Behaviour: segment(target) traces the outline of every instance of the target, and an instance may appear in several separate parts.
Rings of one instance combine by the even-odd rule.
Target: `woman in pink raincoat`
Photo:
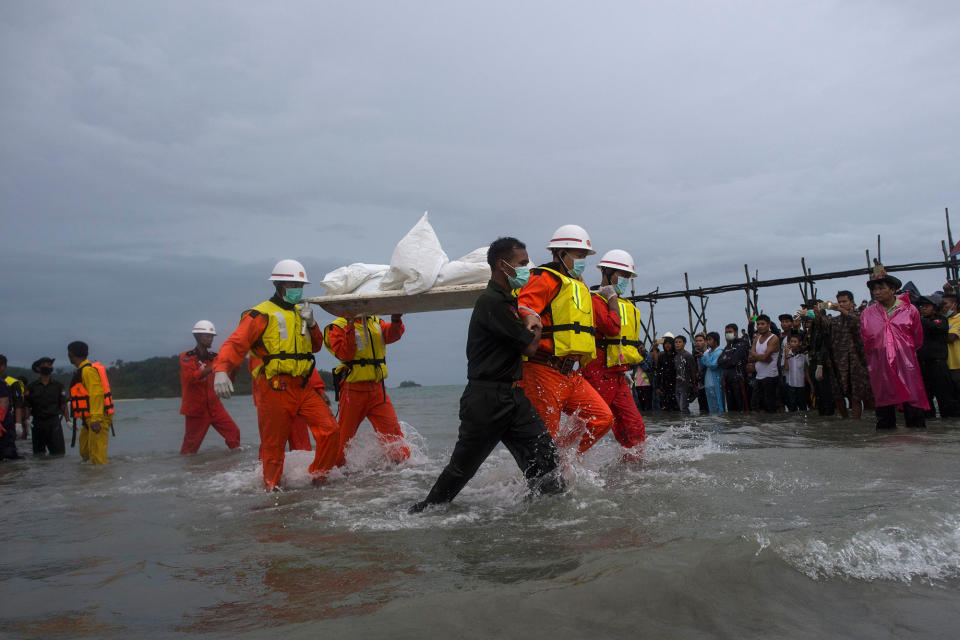
[[[896,292],[901,286],[901,282],[878,266],[867,284],[875,301],[861,315],[861,331],[872,388],[876,403],[877,429],[895,428],[897,406],[903,405],[906,427],[925,428],[925,412],[929,409],[916,352],[923,342],[923,333],[919,313],[910,302],[908,293],[897,297]]]

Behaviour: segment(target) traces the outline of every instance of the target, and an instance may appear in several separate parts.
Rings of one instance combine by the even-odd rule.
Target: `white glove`
[[[301,318],[306,324],[310,328],[316,326],[316,320],[315,322],[313,311],[309,303],[302,305],[299,311]]]
[[[25,438],[26,436],[26,430],[21,423],[15,423],[15,429],[14,433],[16,437]]]
[[[600,287],[597,292],[605,298],[609,300],[609,299],[617,296],[615,286],[607,284]]]
[[[628,385],[632,387],[635,386],[635,382],[633,373],[629,371],[624,372],[624,377],[628,384]]]
[[[226,372],[221,371],[219,372],[215,372],[214,383],[214,389],[217,395],[222,398],[230,398],[234,389],[232,382],[229,376]]]
[[[822,381],[823,379],[823,365],[817,365],[814,376],[817,381]]]

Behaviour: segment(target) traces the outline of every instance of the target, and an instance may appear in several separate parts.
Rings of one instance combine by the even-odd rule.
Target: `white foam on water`
[[[432,527],[455,527],[470,523],[496,521],[522,506],[527,496],[526,483],[512,456],[502,447],[496,448],[450,507],[430,508],[419,515],[407,515],[406,508],[423,498],[447,461],[448,451],[436,459],[428,458],[424,439],[410,424],[401,423],[411,454],[408,460],[398,465],[390,461],[375,433],[365,423],[345,451],[346,465],[331,474],[317,498],[314,515],[333,526],[342,526],[352,531],[383,531]],[[573,448],[562,452],[562,472],[568,486],[568,496],[581,502],[584,509],[615,508],[605,491],[610,468],[636,475],[641,484],[659,476],[685,483],[716,482],[714,478],[685,465],[712,453],[726,452],[712,437],[692,424],[668,428],[664,433],[650,438],[644,446],[641,464],[622,464],[621,459],[625,450],[609,435],[580,457]],[[284,477],[285,487],[292,488],[309,486],[311,479],[306,469],[312,459],[305,451],[288,454]],[[552,527],[578,526],[583,520],[572,515],[552,523]]]
[[[234,469],[210,474],[202,477],[202,481],[190,486],[195,490],[202,494],[217,496],[232,495],[239,493],[252,493],[264,491],[262,477],[262,466],[258,461],[255,465],[239,467]]]
[[[845,539],[834,541],[815,539],[785,544],[775,550],[786,560],[813,580],[838,577],[869,581],[876,580],[889,580],[907,582],[917,579],[929,583],[960,577],[960,517],[954,514],[927,514],[928,520],[922,525],[898,526],[894,525],[876,526],[859,531]]]
[[[414,427],[404,422],[400,422],[406,444],[410,451],[410,458],[398,464],[393,462],[388,455],[388,451],[365,421],[355,436],[351,439],[344,452],[345,462],[343,466],[332,470],[326,476],[325,484],[330,484],[350,478],[369,476],[375,474],[381,477],[385,471],[390,474],[424,465],[429,460],[424,452],[424,439]],[[291,451],[286,453],[281,485],[286,489],[298,489],[312,486],[314,477],[308,470],[314,459],[314,451]]]
[[[759,545],[758,549],[754,555],[759,556],[763,550],[770,546],[770,538],[765,528],[760,528],[756,533],[756,539]]]
[[[309,467],[314,461],[315,451],[297,450],[285,452],[282,478],[280,483],[283,489],[300,489],[312,486],[314,477],[309,473]],[[327,476],[327,482],[332,481],[340,472],[334,468]],[[262,464],[257,464],[257,471],[262,479]]]
[[[663,433],[647,438],[643,446],[643,458],[645,463],[682,463],[698,461],[711,454],[732,453],[713,438],[711,433],[692,428],[694,423],[687,423],[682,426],[670,426]]]

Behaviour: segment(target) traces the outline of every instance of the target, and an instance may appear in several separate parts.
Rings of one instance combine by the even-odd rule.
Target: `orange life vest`
[[[100,362],[86,363],[75,372],[70,390],[70,405],[72,417],[85,419],[91,417],[89,393],[82,381],[82,369],[91,365],[99,374],[104,393],[104,410],[107,415],[114,415],[114,404],[105,367]]]

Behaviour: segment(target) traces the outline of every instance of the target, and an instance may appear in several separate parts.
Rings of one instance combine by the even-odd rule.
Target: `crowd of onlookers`
[[[814,300],[804,304],[797,312],[781,314],[775,320],[764,314],[750,318],[745,329],[734,323],[726,324],[723,334],[713,331],[693,335],[692,345],[685,336],[668,333],[655,341],[650,352],[642,346],[643,361],[635,371],[635,398],[640,411],[675,411],[688,414],[695,399],[700,414],[731,412],[785,412],[815,410],[821,415],[861,416],[863,409],[876,409],[879,427],[892,427],[898,407],[904,412],[908,426],[925,426],[924,418],[960,416],[960,318],[956,288],[947,283],[942,291],[923,296],[910,284],[903,290],[899,280],[882,272],[868,282],[874,303],[856,303],[852,291],[838,291],[835,301]]]

